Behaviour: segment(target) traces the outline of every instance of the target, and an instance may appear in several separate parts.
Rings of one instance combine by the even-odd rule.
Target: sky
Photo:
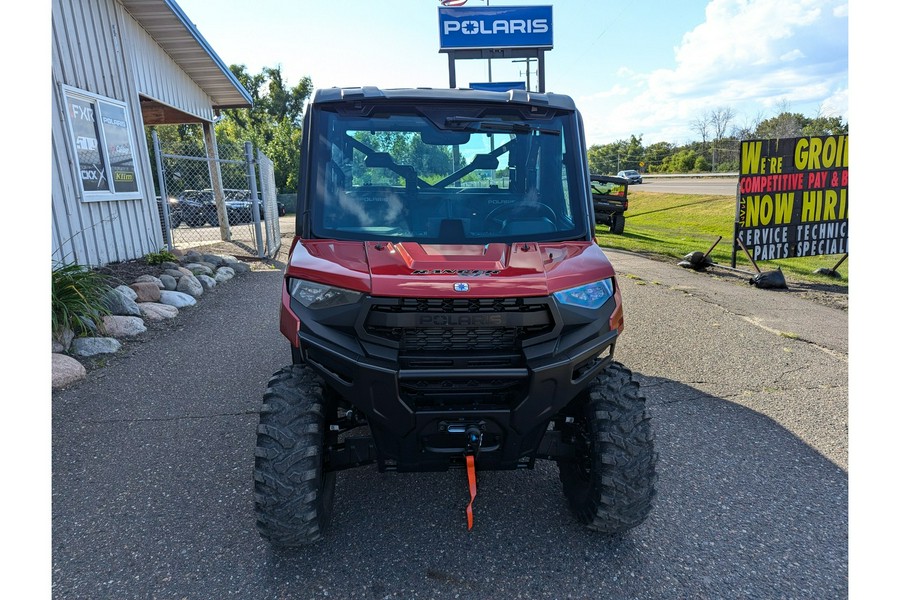
[[[640,136],[645,146],[660,141],[681,144],[700,139],[690,124],[708,111],[729,107],[734,113],[733,125],[748,125],[787,110],[810,116],[841,116],[848,123],[848,5],[846,0],[682,0],[678,2],[650,0],[468,0],[466,7],[552,5],[554,48],[546,53],[546,90],[572,96],[584,116],[588,146]],[[448,58],[439,52],[438,0],[331,0],[322,3],[305,0],[216,0],[177,0],[180,6],[225,64],[245,64],[251,73],[278,64],[291,85],[308,75],[314,86],[449,87]],[[457,61],[457,85],[488,81],[487,60]],[[524,81],[526,64],[494,59],[490,65],[492,81]],[[531,80],[536,89],[535,60]]]

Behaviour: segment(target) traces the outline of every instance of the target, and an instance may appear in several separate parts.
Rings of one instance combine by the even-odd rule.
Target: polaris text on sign
[[[499,48],[553,48],[552,23],[552,6],[510,6],[506,7],[453,8],[439,6],[440,50]]]

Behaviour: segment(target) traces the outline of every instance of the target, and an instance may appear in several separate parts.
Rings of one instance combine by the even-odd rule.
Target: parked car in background
[[[225,189],[226,205],[229,211],[229,222],[233,224],[249,223],[253,222],[252,213],[252,194],[250,190]],[[276,202],[278,216],[284,216],[286,213],[286,206],[281,202]],[[263,205],[263,201],[260,197],[259,204],[260,219],[265,220],[265,210]]]
[[[172,228],[177,228],[183,221],[179,200],[174,197],[168,197],[168,208],[170,223]],[[161,196],[156,196],[157,207],[160,218],[160,222],[164,225],[164,216]]]
[[[200,190],[189,190],[184,191],[175,198],[177,207],[181,217],[181,221],[190,227],[200,227],[206,225],[218,226],[219,221],[212,189]],[[170,207],[172,206],[170,199]]]
[[[254,221],[252,214],[252,206],[253,204],[250,190],[232,189],[223,189],[229,219],[229,223],[233,225],[251,223]]]
[[[207,225],[215,227],[219,225],[219,220],[212,189],[208,188],[201,190],[185,190],[177,197],[169,199],[170,213],[170,220],[173,227],[177,227],[182,222],[191,227],[201,227]],[[254,222],[252,215],[252,198],[250,190],[225,188],[223,192],[229,223],[233,225],[246,224]],[[279,216],[283,216],[287,213],[284,203],[278,202],[277,207]],[[262,205],[260,205],[260,218],[264,220],[265,214]],[[179,216],[173,218],[174,213]]]
[[[627,179],[629,184],[642,184],[642,176],[638,171],[634,170],[624,170],[617,173],[617,177],[619,177]]]

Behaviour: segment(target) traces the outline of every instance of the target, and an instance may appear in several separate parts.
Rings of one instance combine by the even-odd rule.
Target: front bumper
[[[380,470],[418,471],[439,470],[462,465],[465,448],[463,430],[476,425],[483,436],[478,458],[479,469],[512,469],[531,466],[550,419],[567,406],[612,359],[618,332],[609,325],[617,300],[612,298],[597,311],[560,305],[552,297],[474,301],[432,300],[367,298],[354,305],[312,311],[284,293],[282,323],[293,320],[283,312],[288,310],[300,321],[295,340],[302,358],[353,406],[366,415],[376,445]]]

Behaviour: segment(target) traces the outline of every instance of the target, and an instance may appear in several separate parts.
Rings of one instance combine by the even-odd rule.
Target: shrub
[[[178,262],[178,258],[170,252],[164,249],[159,249],[161,251],[148,253],[145,258],[148,265],[158,265],[164,262]]]
[[[112,290],[105,276],[84,266],[75,264],[65,265],[58,264],[53,267],[51,292],[52,332],[56,334],[67,328],[78,334],[90,334],[93,328],[98,325],[102,317],[111,313],[105,305],[104,296]]]

